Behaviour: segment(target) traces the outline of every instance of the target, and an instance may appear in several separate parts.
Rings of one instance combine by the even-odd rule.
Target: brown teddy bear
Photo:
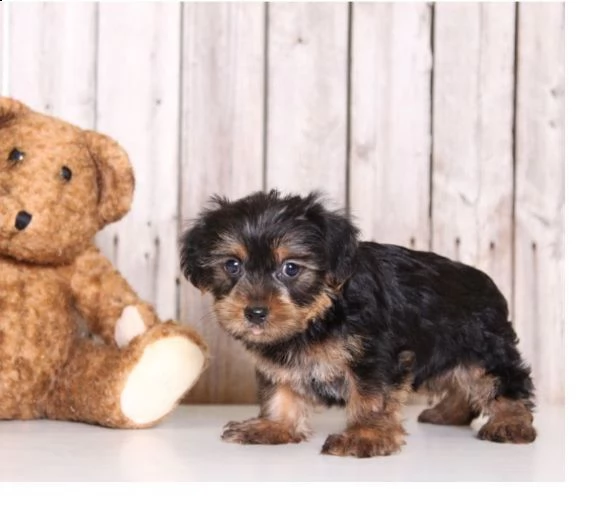
[[[108,137],[33,111],[14,99],[0,97],[0,419],[25,419],[44,418],[79,421],[119,428],[139,428],[153,425],[170,412],[196,381],[204,367],[206,346],[195,332],[171,322],[160,322],[154,310],[139,298],[124,279],[94,245],[94,236],[104,226],[118,220],[129,211],[134,191],[134,177],[128,156],[116,142]],[[82,321],[88,331],[80,332]]]

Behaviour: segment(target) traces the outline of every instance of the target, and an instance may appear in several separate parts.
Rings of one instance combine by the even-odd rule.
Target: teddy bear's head
[[[86,131],[55,118],[35,112],[14,99],[0,97],[0,255],[31,263],[56,264],[69,262],[91,243],[96,233],[104,226],[121,218],[130,209],[134,186],[133,172],[127,154],[113,139],[92,131]]]

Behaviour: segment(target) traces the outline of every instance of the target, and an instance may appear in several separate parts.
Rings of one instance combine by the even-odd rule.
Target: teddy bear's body
[[[0,386],[3,393],[19,395],[18,399],[0,398],[0,418],[6,419],[17,418],[30,419],[44,416],[45,399],[61,368],[68,358],[68,345],[76,330],[76,323],[71,306],[67,278],[64,267],[26,265],[0,257],[0,339],[1,347]],[[52,311],[35,309],[51,307]],[[43,343],[43,352],[39,349]]]
[[[140,299],[124,279],[94,245],[94,236],[103,226],[122,217],[129,210],[134,186],[133,173],[127,156],[117,143],[107,137],[32,111],[15,100],[0,97],[0,419],[52,418],[82,421],[116,427],[144,427],[155,423],[171,410],[199,376],[204,364],[205,343],[195,333],[172,322],[161,323],[152,307]]]

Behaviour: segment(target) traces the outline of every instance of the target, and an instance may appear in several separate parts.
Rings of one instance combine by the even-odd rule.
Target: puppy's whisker
[[[217,314],[215,313],[214,309],[211,309],[210,311],[202,315],[195,320],[195,321],[200,322],[204,321],[207,318],[211,317],[216,319],[217,318]]]

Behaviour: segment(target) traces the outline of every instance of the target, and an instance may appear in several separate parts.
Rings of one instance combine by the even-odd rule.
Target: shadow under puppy
[[[309,437],[308,417],[311,406],[346,406],[348,426],[343,433],[329,435],[321,453],[365,457],[395,453],[404,443],[405,432],[401,423],[402,407],[410,392],[421,388],[445,395],[440,402],[418,416],[421,422],[451,425],[468,425],[480,412],[490,417],[478,432],[478,438],[499,442],[525,443],[533,441],[537,435],[532,425],[533,387],[529,371],[516,348],[517,338],[509,320],[506,300],[489,277],[476,269],[432,253],[413,251],[399,246],[358,241],[358,231],[344,215],[326,210],[319,195],[283,196],[275,191],[256,193],[234,202],[216,196],[181,239],[181,264],[184,275],[196,288],[213,293],[216,317],[226,331],[243,342],[255,360],[259,387],[260,417],[226,424],[222,437],[226,441],[251,444],[297,443]]]

